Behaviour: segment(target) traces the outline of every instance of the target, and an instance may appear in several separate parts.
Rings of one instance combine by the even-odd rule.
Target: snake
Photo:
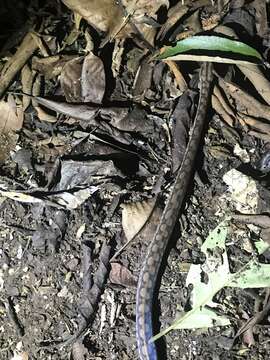
[[[213,74],[211,62],[204,62],[201,66],[199,80],[199,86],[200,90],[199,101],[194,121],[189,134],[189,138],[182,162],[177,172],[176,177],[156,231],[153,238],[148,246],[146,255],[142,264],[137,287],[136,302],[136,335],[138,352],[141,360],[154,360],[158,359],[157,350],[155,344],[151,339],[153,336],[153,328],[152,313],[154,292],[156,287],[156,283],[160,268],[161,263],[185,198],[187,189],[193,173],[194,163],[200,143],[204,126],[210,96]]]

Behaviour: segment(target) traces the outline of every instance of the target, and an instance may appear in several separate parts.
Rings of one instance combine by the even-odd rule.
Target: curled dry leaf
[[[248,78],[257,91],[269,106],[270,104],[270,83],[266,77],[265,77],[260,68],[260,66],[256,65],[249,64],[247,65],[237,65],[246,78]],[[216,31],[223,34],[231,37],[237,40],[238,38],[234,30],[226,26],[217,26]]]
[[[152,198],[154,199],[149,199],[144,201],[127,204],[122,205],[123,210],[122,213],[122,224],[124,232],[128,241],[132,240],[138,233],[143,227],[151,215],[153,211],[156,202],[156,198]]]
[[[237,106],[237,110],[240,112],[256,118],[263,118],[269,122],[270,114],[270,107],[267,105],[265,105],[246,92],[244,90],[233,84],[226,82],[220,78],[219,83],[220,87],[224,90],[225,93],[230,94],[231,99],[228,97],[229,102],[231,103],[232,107]]]
[[[56,116],[49,114],[40,107],[39,106],[35,106],[35,109],[37,113],[37,115],[40,121],[45,121],[51,123],[55,123],[57,120]]]
[[[121,9],[117,5],[115,1],[109,0],[91,0],[93,1],[85,0],[62,0],[65,5],[76,13],[80,14],[87,22],[98,30],[106,32],[112,27],[113,27],[115,23],[119,22],[122,16]]]
[[[104,95],[105,89],[105,75],[104,66],[102,60],[96,56],[92,53],[90,53],[85,57],[79,57],[71,60],[66,63],[61,73],[60,79],[61,85],[65,95],[66,99],[71,102],[84,102],[101,103]]]
[[[132,28],[129,23],[129,18],[133,21],[146,38],[149,40],[147,32],[151,29],[147,23],[151,20],[155,19],[155,15],[161,6],[165,6],[168,7],[169,3],[167,0],[159,0],[150,2],[147,0],[139,0],[135,2],[128,1],[124,1],[120,4],[113,0],[95,0],[91,1],[87,0],[62,0],[64,4],[75,12],[79,13],[88,23],[98,30],[105,32],[108,32],[110,38],[118,37],[123,38],[131,36]]]
[[[149,43],[153,44],[155,33],[156,35],[156,29],[152,26],[154,21],[157,17],[156,18],[156,13],[162,6],[169,7],[169,1],[165,0],[147,1],[149,0],[139,0],[134,2],[127,0],[123,0],[122,3],[125,10],[125,17],[130,16],[132,22],[143,36]],[[135,32],[132,26],[123,27],[123,31],[121,30],[118,35],[120,37],[126,34],[130,35]]]
[[[8,158],[11,151],[14,150],[18,139],[18,135],[14,132],[21,129],[23,122],[23,113],[22,106],[17,106],[13,97],[10,94],[7,102],[3,100],[0,101],[0,162],[4,161]]]
[[[79,105],[60,102],[55,101],[39,97],[35,97],[35,101],[41,105],[45,106],[47,108],[62,114],[84,121],[90,122],[98,112],[100,110],[96,107],[93,107],[85,105]]]
[[[136,287],[137,281],[134,275],[124,266],[118,263],[112,261],[111,265],[111,269],[109,277],[110,277],[110,281],[115,284],[122,285],[128,287]]]
[[[223,119],[229,126],[233,127],[235,120],[235,116],[234,112],[231,107],[228,103],[223,94],[218,86],[214,86],[212,98],[212,105],[214,109]]]
[[[242,72],[246,78],[248,78],[259,94],[269,106],[270,104],[270,84],[269,80],[265,77],[260,68],[258,65],[250,65],[252,64],[245,66],[241,65],[237,65]]]
[[[100,125],[100,121],[95,120],[95,115],[99,114],[101,118],[107,122],[111,121],[116,118],[119,119],[119,123],[121,123],[121,119],[124,119],[128,114],[128,107],[104,107],[102,108],[95,104],[92,106],[84,104],[78,104],[63,102],[59,102],[39,97],[35,97],[35,101],[40,104],[52,110],[57,112],[71,117],[75,119],[80,120],[82,127],[91,125]],[[118,124],[114,123],[113,125],[115,126]]]
[[[72,55],[54,55],[56,56],[51,56],[43,58],[36,57],[33,57],[32,62],[32,69],[37,71],[45,76],[45,78],[49,80],[59,75],[60,75],[61,72],[65,64],[76,56]]]
[[[1,101],[0,102],[0,132],[3,133],[8,133],[11,131],[16,131],[21,129],[23,122],[23,118],[22,114],[21,107],[17,106],[12,96],[9,96],[7,102],[3,100]]]
[[[189,11],[189,7],[188,6],[183,4],[183,2],[177,2],[174,6],[169,9],[167,19],[165,23],[162,26],[158,34],[158,38],[162,41],[168,31]]]
[[[108,180],[113,176],[123,176],[119,170],[114,165],[113,161],[109,160],[105,161],[99,160],[85,161],[63,160],[61,164],[61,177],[60,181],[57,186],[54,190],[68,190],[79,186],[86,185],[91,189],[94,184],[102,179],[103,183]]]

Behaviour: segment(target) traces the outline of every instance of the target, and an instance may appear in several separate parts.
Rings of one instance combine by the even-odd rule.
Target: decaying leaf
[[[229,191],[231,200],[234,204],[237,210],[243,213],[248,213],[252,214],[256,213],[257,206],[259,197],[258,189],[257,188],[256,183],[252,178],[245,175],[235,169],[232,169],[223,176],[223,180],[229,187],[228,191]],[[229,199],[228,195],[226,199]]]
[[[20,130],[22,126],[23,122],[23,113],[22,106],[16,105],[14,98],[10,95],[8,98],[8,101],[0,100],[0,162],[2,162],[8,158],[11,151],[15,148],[18,138],[16,131]]]
[[[121,205],[123,209],[122,214],[122,224],[125,235],[128,241],[132,240],[145,224],[151,215],[153,211],[156,202],[156,198],[145,200],[145,201]]]
[[[103,98],[105,91],[106,82],[105,81],[105,75],[104,66],[102,60],[98,57],[93,54],[94,53],[89,53],[85,58],[82,66],[81,79],[81,91],[82,101],[87,102],[102,103]]]
[[[32,69],[37,71],[44,75],[46,79],[50,80],[51,79],[58,76],[61,72],[64,66],[68,61],[72,60],[75,56],[76,55],[54,55],[56,56],[51,56],[43,58],[41,58],[34,56],[32,60]]]
[[[72,347],[72,356],[74,360],[84,360],[86,355],[87,355],[87,349],[82,342],[77,341],[77,342],[74,343]]]
[[[73,190],[69,192],[68,191],[64,191],[56,193],[52,193],[48,192],[28,194],[24,192],[16,191],[9,191],[0,189],[0,195],[6,198],[23,203],[34,204],[39,203],[43,203],[47,205],[62,209],[66,209],[73,210],[77,208],[83,204],[93,193],[97,191],[97,187],[91,186],[92,187]]]
[[[120,37],[125,38],[130,36],[132,32],[132,28],[129,24],[129,17],[135,23],[148,41],[152,41],[152,33],[149,37],[149,25],[143,23],[147,23],[147,18],[155,18],[155,14],[162,5],[168,7],[168,0],[159,0],[154,2],[150,2],[145,0],[141,0],[134,2],[125,0],[118,3],[112,0],[104,0],[100,1],[96,0],[90,2],[87,0],[62,0],[66,6],[78,13],[91,25],[97,29],[104,32],[108,32],[110,38]]]
[[[101,179],[104,181],[109,181],[111,176],[123,176],[120,171],[116,168],[112,160],[105,161],[99,160],[83,161],[63,160],[61,166],[61,178],[55,190],[68,190],[78,186],[90,185],[89,186],[93,185],[95,179],[97,181]]]
[[[128,287],[136,287],[137,281],[136,277],[124,266],[120,264],[115,262],[111,262],[110,281],[115,284],[122,285]]]
[[[103,61],[92,53],[90,53],[85,57],[80,57],[70,60],[64,66],[60,78],[61,86],[68,102],[87,102],[99,104],[102,102],[105,90],[105,75]]]
[[[121,21],[122,15],[121,10],[114,1],[110,0],[104,0],[100,1],[96,0],[90,2],[87,0],[62,0],[64,4],[75,12],[81,15],[89,24],[93,26],[97,29],[101,31],[106,32],[111,28],[115,26],[117,22]]]
[[[21,129],[23,122],[23,115],[20,107],[16,105],[16,104],[13,97],[11,96],[10,95],[7,102],[3,100],[0,101],[0,133],[8,133],[11,131],[16,131]]]

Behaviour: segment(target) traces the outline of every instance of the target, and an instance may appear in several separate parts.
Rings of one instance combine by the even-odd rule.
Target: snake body
[[[152,312],[153,296],[157,278],[162,260],[180,211],[192,173],[195,159],[200,141],[208,106],[212,76],[212,64],[206,62],[202,64],[200,72],[200,91],[199,102],[195,118],[190,133],[189,139],[182,163],[177,173],[176,178],[156,232],[149,246],[140,272],[137,290],[136,303],[136,336],[139,355],[141,360],[154,360],[158,359],[155,343],[150,341],[153,335],[152,322]]]

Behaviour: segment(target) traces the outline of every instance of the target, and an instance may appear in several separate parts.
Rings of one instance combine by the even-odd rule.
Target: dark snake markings
[[[196,155],[200,141],[210,95],[210,89],[212,78],[212,63],[203,63],[200,72],[200,93],[199,102],[195,119],[190,134],[189,140],[180,169],[179,169],[169,198],[162,215],[160,222],[153,239],[150,244],[140,273],[137,290],[136,305],[136,336],[139,355],[141,360],[155,360],[158,358],[156,348],[154,342],[148,341],[153,337],[152,322],[152,309],[153,295],[157,277],[162,259],[176,222],[183,202],[190,179]]]

